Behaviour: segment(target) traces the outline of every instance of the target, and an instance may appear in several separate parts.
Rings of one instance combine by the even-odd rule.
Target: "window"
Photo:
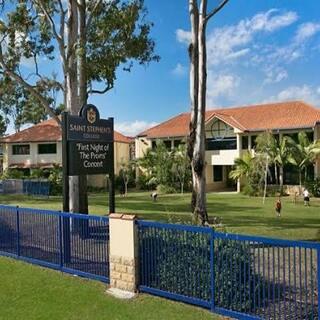
[[[171,150],[172,146],[171,144],[171,140],[164,140],[164,143],[167,149],[170,150]]]
[[[251,137],[251,142],[252,148],[255,148],[256,146],[256,141],[257,137],[258,136],[254,135],[252,136]]]
[[[242,136],[242,149],[246,149],[244,150],[248,149],[248,136]]]
[[[57,152],[56,144],[54,143],[50,143],[52,144],[38,144],[38,154],[56,154]]]
[[[157,145],[157,142],[156,141],[152,141],[152,148],[153,150],[156,149]]]
[[[226,138],[221,140],[207,139],[206,140],[206,150],[233,150],[237,149],[237,142],[235,137],[229,137],[231,138]]]
[[[26,144],[27,145],[12,145],[12,154],[15,155],[26,155],[30,154],[30,145]]]
[[[306,132],[308,138],[310,142],[313,142],[314,140],[314,133],[312,132]]]
[[[174,147],[177,148],[181,143],[182,145],[182,141],[180,140],[174,140]]]
[[[213,181],[215,182],[219,182],[223,181],[223,166],[221,165],[215,165],[217,166],[213,166]]]

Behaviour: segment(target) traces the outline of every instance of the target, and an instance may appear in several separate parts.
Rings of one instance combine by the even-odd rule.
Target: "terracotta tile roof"
[[[62,140],[61,133],[61,128],[58,124],[54,119],[49,119],[31,127],[14,134],[5,137],[0,140],[0,142],[5,143],[15,143],[36,142],[49,142],[60,141]],[[117,142],[127,143],[131,143],[135,140],[133,138],[125,136],[118,132],[114,130],[114,140]]]
[[[289,102],[273,103],[257,105],[229,108],[208,110],[206,113],[206,122],[210,121],[213,117],[217,117],[231,126],[242,131],[251,131],[278,130],[304,128],[312,128],[318,122],[320,122],[320,109],[314,107],[302,101],[291,101]],[[138,136],[146,136],[150,138],[178,137],[188,135],[190,117],[190,113],[182,113],[166,121],[139,134]]]

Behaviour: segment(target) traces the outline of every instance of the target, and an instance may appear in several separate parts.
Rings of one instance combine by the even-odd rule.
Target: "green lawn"
[[[114,298],[106,293],[106,284],[71,276],[54,271],[18,261],[0,257],[0,272],[1,276],[0,297],[0,319],[17,320],[23,319],[42,320],[48,319],[53,320],[65,319],[70,320],[80,319],[105,320],[136,320],[155,320],[159,319],[178,320],[183,319],[188,320],[223,319],[205,310],[191,306],[147,295],[141,295],[133,300],[125,301]]]
[[[236,194],[210,193],[208,196],[208,211],[210,216],[217,216],[222,218],[222,223],[226,227],[228,232],[232,232],[268,236],[291,239],[309,240],[320,241],[320,199],[311,198],[311,207],[304,207],[301,198],[295,205],[290,197],[282,198],[283,209],[281,218],[277,218],[274,211],[275,198],[268,198],[263,206],[261,198],[250,197]],[[159,195],[157,202],[152,202],[149,193],[141,192],[132,192],[125,198],[116,197],[116,202],[117,212],[126,213],[133,213],[138,214],[139,218],[170,222],[191,222],[190,205],[190,194]],[[61,210],[61,198],[55,197],[48,199],[35,198],[26,196],[8,195],[0,195],[0,202],[1,204],[17,205],[25,207],[34,207]],[[90,214],[105,215],[108,210],[107,204],[108,194],[89,194]]]

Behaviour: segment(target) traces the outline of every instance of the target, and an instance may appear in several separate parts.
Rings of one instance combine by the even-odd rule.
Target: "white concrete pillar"
[[[248,150],[251,151],[252,149],[252,142],[251,135],[249,135],[248,138]]]
[[[111,290],[116,289],[133,293],[136,292],[137,286],[138,265],[137,261],[137,239],[135,221],[135,215],[114,214],[109,215],[109,234],[110,238],[109,243],[110,249],[109,253],[110,265],[110,282]]]
[[[242,138],[240,134],[238,132],[237,137],[237,156],[240,157],[241,157],[242,153]],[[241,182],[239,178],[237,181],[237,192],[240,193],[241,189]]]
[[[314,168],[314,176],[315,178],[320,177],[320,156],[318,156],[315,163]],[[314,141],[319,140],[320,138],[320,125],[318,124],[317,124],[314,129]]]

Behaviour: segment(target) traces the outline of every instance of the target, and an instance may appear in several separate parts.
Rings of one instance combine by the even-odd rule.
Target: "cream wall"
[[[145,137],[139,137],[135,139],[135,154],[137,159],[142,158],[147,150],[148,149],[152,147],[152,141],[149,139]]]
[[[6,170],[12,164],[22,164],[26,166],[41,165],[39,164],[53,163],[62,164],[62,142],[57,142],[57,154],[38,154],[38,144],[47,144],[52,142],[48,142],[46,143],[20,143],[4,144],[4,158],[3,169]],[[30,144],[30,154],[26,155],[12,155],[12,145],[27,145]]]
[[[57,142],[57,154],[38,154],[38,144],[46,144],[50,142],[46,143],[20,143],[4,144],[3,149],[3,170],[6,170],[12,164],[22,164],[26,166],[36,166],[41,164],[52,163],[62,164],[62,142]],[[115,174],[118,174],[120,169],[121,163],[127,163],[130,159],[130,148],[128,143],[114,142],[114,154]],[[89,175],[88,178],[88,186],[99,187],[99,188],[106,187],[107,182],[106,179],[106,175]],[[19,144],[30,144],[30,155],[12,155],[12,145],[16,145]]]

